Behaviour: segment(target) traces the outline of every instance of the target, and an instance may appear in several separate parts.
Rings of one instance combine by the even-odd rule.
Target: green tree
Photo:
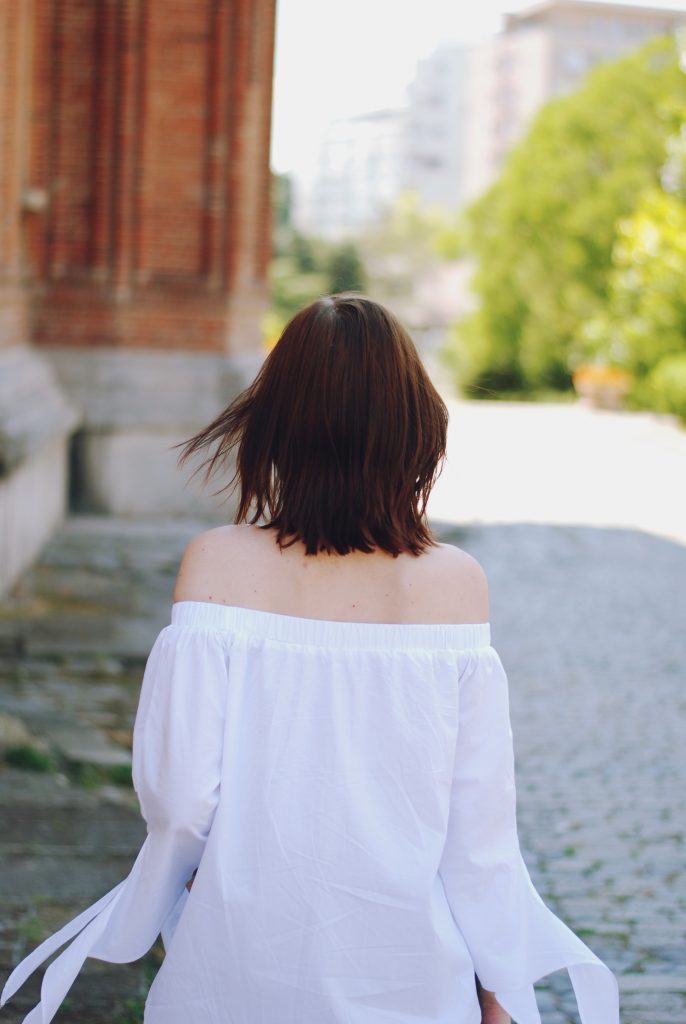
[[[679,196],[656,188],[643,194],[632,216],[620,222],[613,252],[613,268],[610,278],[607,308],[603,312],[585,323],[579,333],[579,348],[586,357],[599,357],[630,370],[635,380],[630,398],[635,405],[660,409],[686,417],[686,204]]]
[[[549,103],[537,116],[527,137],[511,151],[499,180],[469,210],[466,217],[467,245],[476,262],[473,286],[480,306],[458,326],[449,350],[460,385],[466,389],[568,387],[580,326],[600,313],[607,300],[617,224],[632,213],[639,195],[658,184],[668,139],[677,127],[677,110],[686,100],[686,81],[672,37],[660,37],[621,60],[594,68],[577,92]]]
[[[269,276],[271,295],[271,306],[264,318],[263,329],[267,342],[271,344],[278,336],[288,320],[299,310],[321,296],[337,291],[363,291],[366,286],[366,275],[363,263],[354,245],[350,242],[337,245],[323,240],[305,236],[290,228],[282,234],[270,266]]]
[[[332,294],[350,291],[362,292],[366,289],[367,283],[365,268],[357,248],[354,243],[347,241],[336,246],[331,250],[327,263],[327,291]]]
[[[678,197],[655,188],[642,196],[632,216],[620,222],[613,252],[613,268],[609,283],[607,306],[603,313],[583,325],[579,335],[586,354],[599,355],[631,370],[639,379],[649,373],[663,356],[686,350],[686,204]]]
[[[290,244],[290,254],[297,270],[301,273],[313,273],[319,271],[316,249],[315,245],[311,239],[295,231],[292,234]]]
[[[269,319],[269,333],[279,332],[290,318],[299,310],[327,292],[326,272],[314,270],[310,272],[304,272],[298,268],[294,259],[288,254],[272,260],[269,275],[271,294],[271,315]]]
[[[291,223],[293,196],[293,186],[291,177],[284,173],[278,174],[273,172],[271,180],[271,197],[275,228],[284,227],[290,227]]]

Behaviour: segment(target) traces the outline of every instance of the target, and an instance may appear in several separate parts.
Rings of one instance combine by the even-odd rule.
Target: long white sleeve
[[[470,951],[478,977],[485,988],[496,993],[497,999],[519,1024],[541,1024],[532,984],[546,974],[567,967],[577,998],[582,1024],[616,1024],[619,1020],[617,985],[613,974],[572,931],[555,916],[536,893],[521,855],[517,834],[513,744],[510,724],[507,676],[496,650],[490,646],[472,651],[459,682],[459,720],[448,832],[440,872],[450,907]]]
[[[218,801],[221,769],[228,655],[225,640],[217,632],[171,625],[159,635],[148,659],[133,734],[133,782],[149,834],[173,833],[184,838],[201,853]]]
[[[144,861],[147,929],[142,927],[136,887],[125,888],[113,912],[110,926],[92,954],[107,960],[126,961],[142,956],[158,936],[162,924],[175,905],[193,871],[199,864],[219,798],[227,685],[228,652],[226,638],[215,631],[202,628],[170,625],[159,634],[147,662],[133,734],[133,782],[149,834],[130,877],[135,876],[139,861]],[[134,935],[126,921],[139,921]]]

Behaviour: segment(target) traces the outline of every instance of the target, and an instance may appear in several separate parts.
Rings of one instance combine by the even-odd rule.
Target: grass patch
[[[54,761],[50,754],[29,744],[21,744],[10,748],[4,754],[5,762],[10,766],[24,770],[45,773],[53,771],[55,767]]]
[[[143,968],[143,976],[139,992],[127,999],[115,1020],[113,1024],[142,1024],[147,995],[155,975],[157,967],[149,959]]]
[[[133,788],[131,765],[100,766],[84,762],[82,763],[72,763],[69,767],[69,775],[73,782],[85,789],[92,790],[104,785],[111,784],[127,788]]]
[[[110,782],[123,787],[133,788],[132,770],[130,765],[114,765],[106,771]]]
[[[46,930],[38,912],[35,909],[28,912],[21,922],[18,928],[19,934],[28,947],[32,948],[40,944],[46,936]]]
[[[145,994],[139,994],[126,1001],[122,1010],[116,1018],[115,1024],[142,1024],[146,998]]]

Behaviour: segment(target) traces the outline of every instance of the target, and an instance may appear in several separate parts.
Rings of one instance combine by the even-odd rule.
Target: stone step
[[[46,804],[12,802],[8,807],[0,836],[0,851],[10,852],[23,846],[32,845],[36,854],[49,848],[49,855],[54,856],[58,850],[100,850],[117,854],[135,850],[145,837],[145,825],[135,805],[135,798],[131,793],[131,800],[120,806],[106,804],[100,798],[98,806],[85,806],[59,800]]]
[[[47,720],[42,724],[41,731],[43,735],[57,750],[67,763],[81,765],[86,764],[106,768],[131,766],[131,752],[111,741],[102,731],[93,726],[74,721]]]
[[[69,992],[55,1020],[55,1024],[130,1024],[142,1022],[145,995],[154,971],[147,959],[131,964],[116,965],[88,960]],[[2,1024],[21,1024],[26,1014],[39,1001],[41,970],[37,972],[1,1011]]]

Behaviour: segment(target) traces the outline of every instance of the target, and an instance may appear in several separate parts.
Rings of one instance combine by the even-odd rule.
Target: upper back
[[[370,554],[357,551],[344,555],[306,555],[300,542],[280,551],[273,531],[247,525],[232,525],[208,531],[193,539],[184,553],[174,595],[174,601],[203,601],[307,618],[344,621],[402,623],[480,623],[489,621],[487,578],[477,560],[454,545],[439,544],[418,556],[407,553],[394,558],[381,550]]]

